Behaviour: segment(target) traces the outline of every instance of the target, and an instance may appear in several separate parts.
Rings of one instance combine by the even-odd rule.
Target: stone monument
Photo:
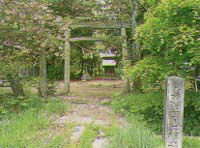
[[[179,77],[173,76],[172,76],[168,78],[166,84],[166,91],[164,105],[164,111],[163,130],[163,137],[165,145],[165,148],[182,148],[182,141],[183,125],[183,121],[184,101],[184,79]]]

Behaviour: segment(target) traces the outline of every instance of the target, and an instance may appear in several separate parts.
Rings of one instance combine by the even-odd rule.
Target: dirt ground
[[[77,82],[72,82],[71,85],[71,92],[69,96],[64,98],[69,104],[70,108],[67,113],[60,117],[57,122],[61,124],[63,124],[70,121],[74,123],[79,126],[77,127],[76,128],[75,133],[72,134],[72,138],[70,139],[79,139],[79,138],[81,134],[84,129],[85,124],[91,124],[98,125],[103,127],[107,127],[111,125],[113,121],[118,124],[122,125],[124,121],[121,117],[113,112],[111,108],[107,105],[106,104],[111,101],[113,94],[117,93],[121,93],[123,89],[123,81],[109,81],[97,80],[99,81]],[[98,136],[94,141],[92,145],[92,148],[104,148],[106,144],[105,144],[107,140],[106,139],[105,137]],[[60,90],[56,93],[60,93],[62,92],[63,84],[64,83],[60,82],[57,90]]]
[[[70,105],[70,110],[64,118],[68,118],[71,120],[79,121],[80,123],[89,122],[93,119],[97,120],[100,124],[100,122],[104,123],[108,122],[113,119],[114,114],[110,108],[106,104],[110,101],[111,101],[112,97],[115,93],[119,93],[122,92],[123,88],[123,81],[109,81],[97,80],[99,81],[78,82],[71,82],[71,92],[65,99]],[[57,91],[58,90],[63,90],[60,88],[63,88],[63,82],[59,83]]]

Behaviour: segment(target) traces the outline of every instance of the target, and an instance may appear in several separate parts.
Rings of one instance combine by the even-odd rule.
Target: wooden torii
[[[128,59],[127,42],[127,38],[126,29],[132,27],[132,25],[127,23],[111,23],[93,22],[88,22],[90,23],[78,24],[74,24],[66,25],[65,32],[65,39],[64,58],[65,61],[64,70],[64,92],[67,96],[70,92],[70,51],[70,42],[83,41],[102,41],[101,39],[89,37],[74,38],[70,38],[71,30],[78,28],[83,28],[102,29],[121,29],[121,36],[123,41],[122,46],[123,62],[124,68],[126,64]],[[129,80],[124,77],[124,73],[123,71],[123,75],[125,83],[125,91],[128,91]]]

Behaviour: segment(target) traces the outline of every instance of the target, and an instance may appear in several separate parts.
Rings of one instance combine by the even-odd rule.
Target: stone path
[[[106,146],[108,143],[108,139],[104,138],[99,138],[95,139],[92,145],[92,148],[101,148],[106,147]]]
[[[71,92],[70,96],[66,97],[66,101],[68,101],[70,108],[68,112],[62,116],[57,120],[57,123],[61,124],[65,124],[67,122],[71,122],[75,124],[76,125],[71,135],[70,141],[72,144],[77,142],[80,138],[84,131],[86,130],[85,125],[89,124],[96,125],[102,127],[109,127],[115,119],[120,125],[123,121],[121,117],[115,114],[109,106],[105,105],[107,103],[112,100],[111,99],[113,94],[117,92],[118,93],[122,91],[123,82],[121,81],[90,81],[88,82],[72,82],[71,85]],[[108,143],[108,141],[107,137],[102,136],[102,131],[99,131],[97,137],[93,139],[93,143],[91,145],[92,148],[105,148]],[[62,88],[63,83],[59,83],[58,87]]]

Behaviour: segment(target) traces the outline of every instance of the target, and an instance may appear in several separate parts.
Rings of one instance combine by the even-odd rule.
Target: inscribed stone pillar
[[[172,76],[167,79],[166,86],[165,102],[164,107],[163,134],[163,136],[165,144],[165,148],[182,148],[182,140],[183,126],[183,122],[184,102],[184,79],[180,78],[181,77]]]

